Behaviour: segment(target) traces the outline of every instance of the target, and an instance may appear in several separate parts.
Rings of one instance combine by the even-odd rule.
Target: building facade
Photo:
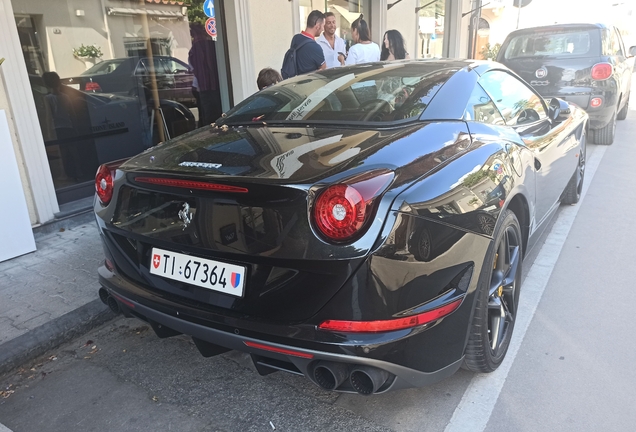
[[[0,0],[0,59],[5,59],[0,68],[0,114],[5,115],[31,225],[46,224],[63,214],[79,200],[89,205],[94,189],[93,178],[97,165],[134,155],[150,146],[198,127],[257,91],[256,78],[259,70],[265,67],[280,68],[292,36],[304,28],[306,16],[313,9],[335,12],[340,36],[349,40],[351,22],[363,14],[370,25],[373,40],[380,44],[386,29],[397,29],[402,33],[411,58],[466,57],[468,52],[468,34],[475,0],[206,0],[202,7],[208,16],[192,20],[191,3],[171,0]]]

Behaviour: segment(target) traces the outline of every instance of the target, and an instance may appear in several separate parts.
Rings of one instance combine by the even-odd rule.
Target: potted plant
[[[482,49],[480,53],[484,59],[489,60],[496,60],[500,47],[501,49],[501,45],[500,43],[496,43],[495,45],[491,47],[490,43],[486,43],[484,47]]]
[[[87,69],[91,67],[95,64],[97,58],[101,58],[103,54],[99,46],[93,45],[86,45],[82,44],[79,48],[74,48],[73,51],[74,56],[78,58],[84,62]]]

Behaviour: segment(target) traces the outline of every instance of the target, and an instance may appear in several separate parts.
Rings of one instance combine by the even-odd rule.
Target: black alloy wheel
[[[574,174],[573,175],[565,189],[563,195],[562,203],[568,205],[577,204],[581,196],[585,172],[586,146],[586,136],[584,132],[580,139],[580,147],[579,162]]]
[[[507,209],[501,216],[502,219],[493,236],[495,246],[489,253],[484,265],[477,293],[477,300],[469,339],[465,353],[464,367],[475,372],[487,373],[496,370],[503,360],[507,351],[512,335],[517,314],[521,281],[522,256],[522,238],[519,223],[514,213]]]

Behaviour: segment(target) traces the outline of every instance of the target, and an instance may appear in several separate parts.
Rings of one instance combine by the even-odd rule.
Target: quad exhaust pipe
[[[349,374],[348,365],[340,363],[321,361],[316,366],[314,369],[314,378],[320,387],[327,390],[335,390],[346,380]]]
[[[100,300],[106,305],[110,308],[113,313],[118,314],[123,313],[116,299],[110,295],[106,289],[100,288],[98,292]]]
[[[358,365],[350,365],[341,363],[325,361],[321,361],[313,368],[313,376],[314,380],[321,388],[331,391],[338,389],[348,378],[351,386],[356,392],[362,395],[369,395],[377,392],[387,381],[391,375],[390,373],[375,367]]]
[[[385,384],[389,377],[389,373],[383,370],[369,366],[355,366],[352,370],[350,376],[350,382],[352,386],[359,394],[368,395],[375,393]]]

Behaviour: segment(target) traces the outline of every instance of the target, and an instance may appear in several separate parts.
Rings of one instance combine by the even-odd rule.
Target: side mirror
[[[551,98],[549,105],[549,116],[553,123],[562,121],[568,118],[571,112],[569,104],[565,101],[557,98]]]
[[[628,54],[629,52],[629,57],[633,57],[636,56],[636,46],[631,46],[629,49]]]

